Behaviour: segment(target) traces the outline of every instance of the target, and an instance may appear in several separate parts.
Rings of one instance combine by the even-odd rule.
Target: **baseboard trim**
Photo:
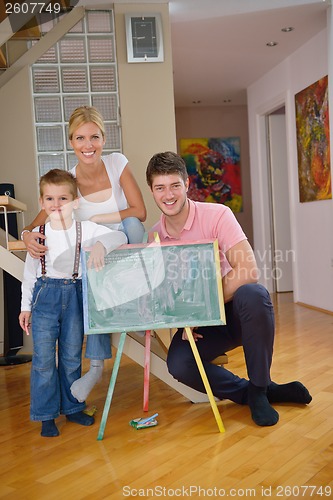
[[[333,311],[331,311],[321,308],[314,306],[301,302],[296,302],[296,304],[301,306],[304,307],[320,312],[333,316]]]

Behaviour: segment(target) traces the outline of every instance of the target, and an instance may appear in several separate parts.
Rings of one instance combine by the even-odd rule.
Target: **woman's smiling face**
[[[76,129],[72,136],[70,143],[73,148],[74,152],[78,159],[80,163],[84,163],[89,164],[94,163],[101,158],[103,147],[105,143],[105,140],[101,131],[99,127],[93,122],[89,122],[84,124]]]

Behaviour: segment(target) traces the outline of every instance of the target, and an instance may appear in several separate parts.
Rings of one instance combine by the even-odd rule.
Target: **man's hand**
[[[196,341],[200,338],[203,338],[203,335],[200,334],[195,331],[198,328],[196,327],[192,328],[191,327],[192,334],[195,341]],[[184,328],[182,335],[182,340],[189,340],[187,334],[186,330]]]

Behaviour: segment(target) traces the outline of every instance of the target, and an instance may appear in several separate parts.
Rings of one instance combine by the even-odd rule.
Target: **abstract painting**
[[[190,182],[188,193],[189,198],[196,201],[221,203],[229,206],[234,213],[243,211],[243,206],[241,180],[240,149],[240,137],[229,137],[227,138],[206,138],[180,139],[180,153],[186,164]]]
[[[326,76],[309,86],[295,95],[298,166],[299,190],[300,202],[305,202],[332,199],[331,180],[330,157],[329,122],[328,97],[328,77]]]

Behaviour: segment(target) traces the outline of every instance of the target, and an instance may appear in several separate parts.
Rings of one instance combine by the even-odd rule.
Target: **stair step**
[[[9,241],[8,244],[8,250],[11,251],[26,251],[26,247],[23,241],[15,240],[17,241]]]

